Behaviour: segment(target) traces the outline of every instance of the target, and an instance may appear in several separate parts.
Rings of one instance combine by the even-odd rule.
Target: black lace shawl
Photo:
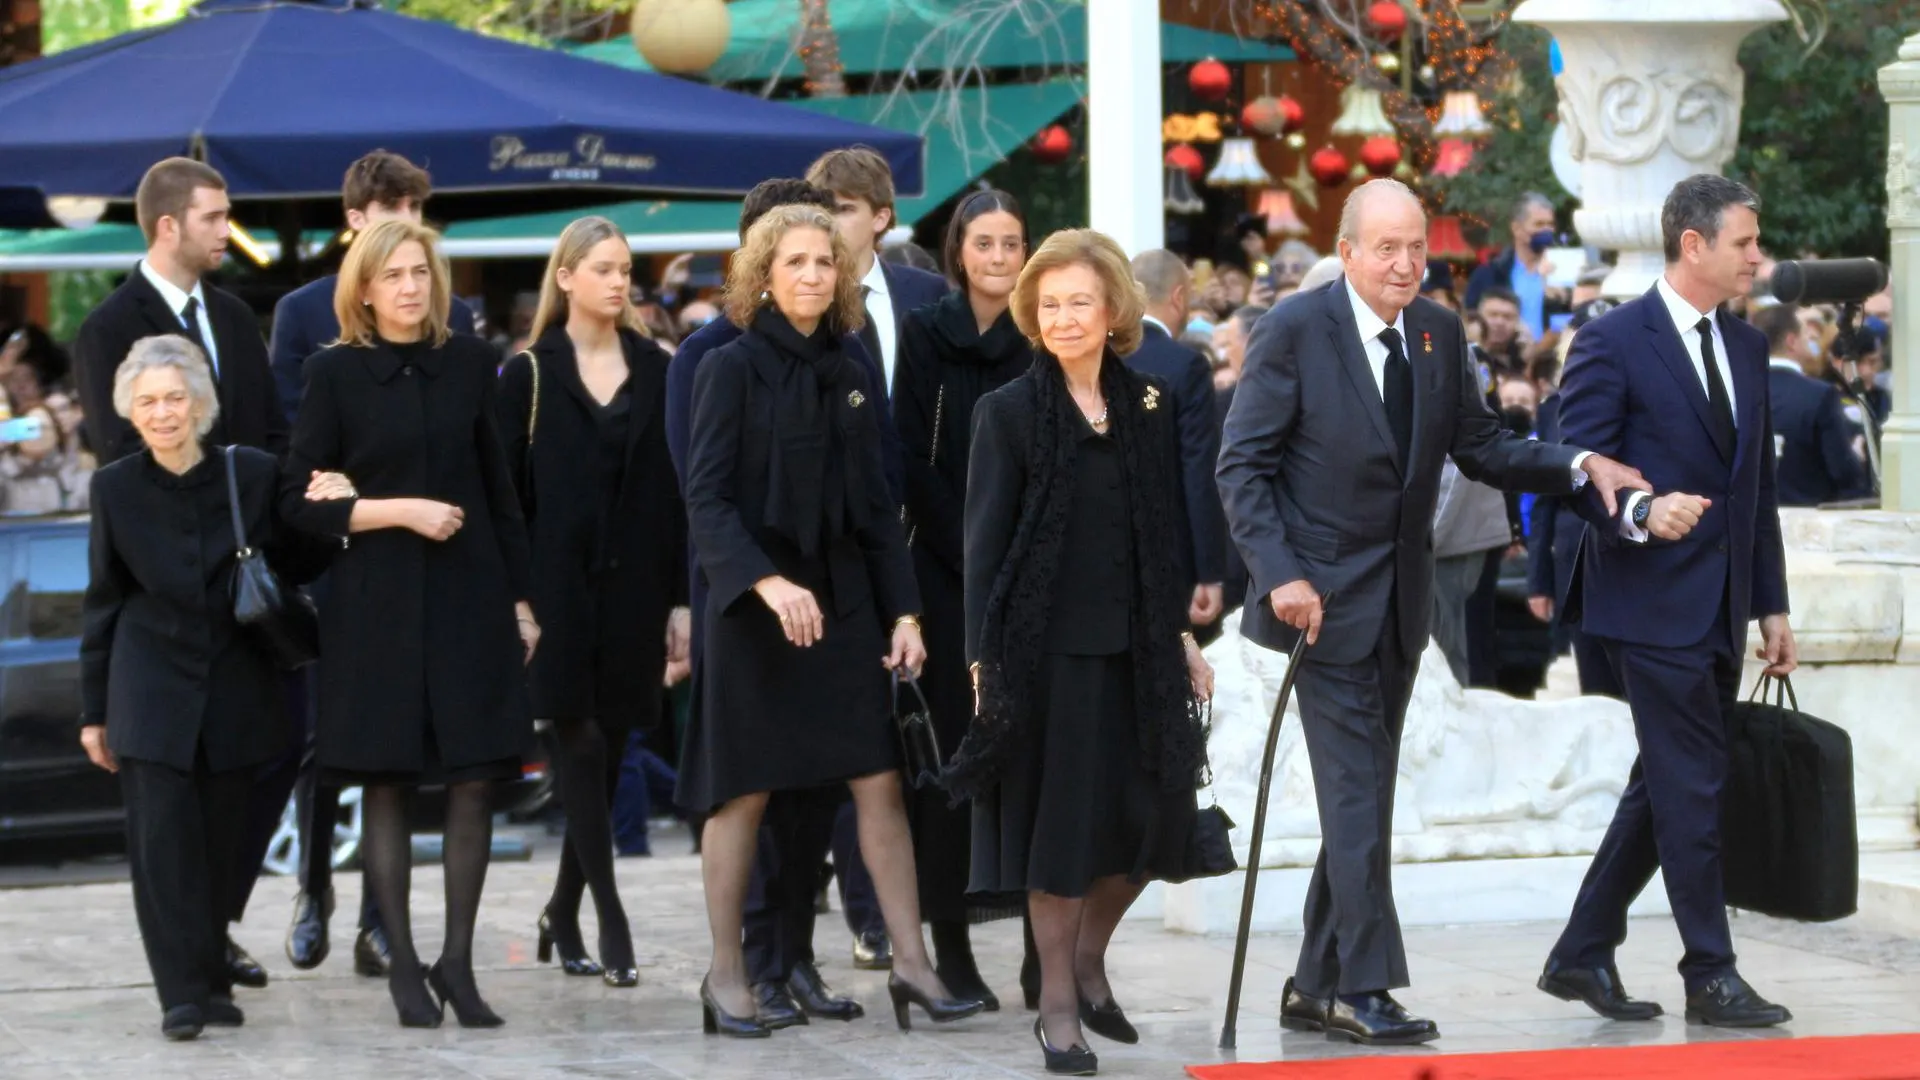
[[[990,592],[980,641],[980,705],[942,780],[956,803],[994,787],[1024,743],[1039,692],[1037,678],[1057,571],[1063,559],[1080,424],[1059,363],[1043,352],[1021,378],[1031,384],[1034,403],[1026,483],[1011,544]],[[1109,350],[1099,375],[1111,422],[1109,433],[1119,441],[1129,507],[1133,560],[1139,579],[1133,593],[1130,630],[1138,740],[1149,766],[1167,790],[1191,789],[1199,783],[1205,760],[1205,733],[1190,685],[1180,633],[1187,628],[1177,561],[1180,487],[1173,465],[1172,402],[1156,382],[1132,372]]]

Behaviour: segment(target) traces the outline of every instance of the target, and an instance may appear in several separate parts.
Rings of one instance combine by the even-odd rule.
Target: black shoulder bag
[[[319,627],[317,613],[310,599],[297,589],[285,587],[262,553],[249,545],[244,528],[233,447],[225,450],[226,478],[233,533],[237,549],[230,587],[235,621],[254,634],[282,670],[296,670],[313,662],[319,657]]]

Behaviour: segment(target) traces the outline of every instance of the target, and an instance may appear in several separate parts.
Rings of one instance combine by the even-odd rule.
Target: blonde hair
[[[188,390],[197,435],[203,438],[210,432],[220,411],[219,403],[208,360],[200,348],[181,334],[147,336],[136,341],[114,375],[112,398],[114,409],[122,418],[131,419],[133,384],[142,375],[157,370],[172,369],[180,372]]]
[[[560,289],[557,277],[561,269],[573,273],[596,246],[609,239],[617,240],[625,251],[631,252],[631,245],[623,231],[609,219],[599,216],[587,216],[575,220],[563,230],[549,259],[542,281],[538,302],[529,332],[529,340],[538,341],[549,326],[565,323],[569,316],[568,295]],[[633,304],[630,289],[623,301],[617,324],[650,336]]]
[[[421,245],[427,257],[431,281],[426,331],[421,337],[437,346],[448,341],[451,288],[448,268],[440,250],[438,233],[424,225],[396,219],[379,222],[357,236],[349,248],[339,273],[334,296],[334,311],[342,329],[335,343],[370,348],[377,338],[376,318],[369,304],[364,302],[364,292],[401,246],[411,241]]]
[[[772,302],[768,296],[772,264],[777,247],[787,233],[800,227],[820,230],[829,237],[837,274],[833,304],[826,316],[841,334],[856,332],[865,324],[865,310],[851,253],[835,229],[833,216],[821,207],[797,204],[777,206],[763,214],[749,229],[730,262],[724,294],[724,309],[728,320],[745,330],[759,305]]]
[[[1132,265],[1117,241],[1093,229],[1066,229],[1050,234],[1023,267],[1011,298],[1011,312],[1016,325],[1037,350],[1044,350],[1039,328],[1037,307],[1039,279],[1049,272],[1074,265],[1086,266],[1100,280],[1104,299],[1108,310],[1111,346],[1119,355],[1127,355],[1138,349],[1143,337],[1144,291],[1133,275]]]

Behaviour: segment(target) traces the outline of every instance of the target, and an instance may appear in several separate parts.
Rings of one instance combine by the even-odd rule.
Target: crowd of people
[[[1835,386],[1779,387],[1818,335],[1805,312],[1752,305],[1757,331],[1727,314],[1758,274],[1757,199],[1717,177],[1688,180],[1667,204],[1668,275],[1654,294],[1605,313],[1596,268],[1554,289],[1536,200],[1515,209],[1513,250],[1473,275],[1463,319],[1448,277],[1427,262],[1425,213],[1402,184],[1376,180],[1348,198],[1332,256],[1293,244],[1247,271],[1122,248],[1086,228],[1032,239],[1015,195],[983,188],[959,199],[933,273],[910,248],[881,251],[895,203],[885,160],[856,146],[749,193],[723,284],[705,294],[677,275],[678,310],[640,310],[629,240],[606,218],[581,217],[558,238],[524,331],[504,358],[452,292],[421,169],[383,150],[354,163],[342,192],[353,240],[339,271],[283,298],[266,341],[242,301],[202,281],[225,256],[228,202],[220,174],[186,158],[155,164],[135,198],[148,254],[82,327],[72,357],[96,471],[80,736],[91,758],[123,778],[135,901],[169,1039],[243,1021],[232,987],[266,984],[265,970],[231,941],[274,823],[295,793],[306,855],[287,953],[303,969],[325,962],[334,903],[326,847],[342,786],[365,790],[364,874],[355,970],[383,978],[402,1026],[499,1026],[475,978],[473,935],[491,848],[490,788],[517,773],[538,721],[545,730],[567,827],[554,889],[534,923],[540,959],[623,988],[640,979],[616,878],[613,800],[633,737],[666,727],[662,689],[691,676],[673,797],[697,828],[712,954],[698,997],[705,1032],[741,1038],[864,1012],[822,978],[814,956],[814,906],[831,856],[858,964],[883,969],[899,1027],[1002,1009],[972,950],[973,926],[1019,917],[1026,950],[1018,980],[1048,1072],[1087,1075],[1098,1066],[1086,1034],[1138,1041],[1106,975],[1112,933],[1147,881],[1190,877],[1213,672],[1200,650],[1239,608],[1247,638],[1293,655],[1325,840],[1280,1023],[1368,1045],[1427,1042],[1439,1032],[1389,995],[1409,982],[1388,880],[1394,763],[1415,667],[1431,634],[1465,682],[1475,677],[1475,607],[1501,557],[1523,541],[1540,553],[1536,617],[1565,621],[1586,680],[1629,701],[1663,767],[1636,771],[1612,833],[1540,986],[1617,1019],[1645,1018],[1610,966],[1626,907],[1660,858],[1687,943],[1688,1016],[1736,1026],[1784,1019],[1735,974],[1706,817],[1726,765],[1700,724],[1733,674],[1751,607],[1774,671],[1794,666],[1774,508],[1808,464],[1782,408],[1805,411],[1823,468],[1855,467],[1865,447]],[[318,605],[318,664],[281,665],[226,595],[238,547],[255,550]],[[446,789],[444,945],[424,964],[411,935],[409,812],[421,786]],[[1635,310],[1702,373],[1694,423],[1683,396],[1622,416],[1622,394],[1650,394]],[[917,687],[943,767],[908,774],[897,715]],[[579,917],[590,892],[600,936],[589,951]],[[1821,489],[1826,498],[1858,488],[1857,470]]]

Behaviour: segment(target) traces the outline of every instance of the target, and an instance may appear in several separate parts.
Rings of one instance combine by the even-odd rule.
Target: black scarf
[[[1032,729],[1039,669],[1057,572],[1063,558],[1081,423],[1060,365],[1043,352],[1022,378],[1032,383],[1034,402],[1026,484],[1012,542],[990,592],[982,628],[979,708],[943,779],[955,801],[978,796],[997,784]],[[1112,419],[1111,436],[1119,440],[1135,567],[1140,575],[1130,611],[1131,660],[1135,671],[1135,711],[1139,747],[1166,790],[1190,789],[1198,785],[1205,759],[1205,735],[1191,690],[1180,632],[1186,628],[1174,552],[1179,549],[1174,525],[1179,486],[1166,446],[1154,434],[1145,402],[1170,411],[1171,399],[1132,372],[1109,350],[1101,367],[1100,384]]]
[[[952,363],[996,367],[1024,356],[1030,360],[1032,355],[1030,344],[1014,323],[1010,311],[1003,311],[984,333],[980,333],[972,305],[962,289],[947,293],[933,305],[927,327],[941,359]]]
[[[792,541],[806,558],[818,558],[831,541],[855,531],[854,514],[862,501],[850,497],[844,411],[835,402],[862,384],[860,369],[846,359],[830,320],[823,320],[812,335],[802,335],[777,309],[766,305],[755,314],[750,328],[785,363],[786,381],[775,388],[775,437],[771,440],[769,481],[765,520],[767,526]],[[823,432],[825,439],[809,439],[806,433]]]

